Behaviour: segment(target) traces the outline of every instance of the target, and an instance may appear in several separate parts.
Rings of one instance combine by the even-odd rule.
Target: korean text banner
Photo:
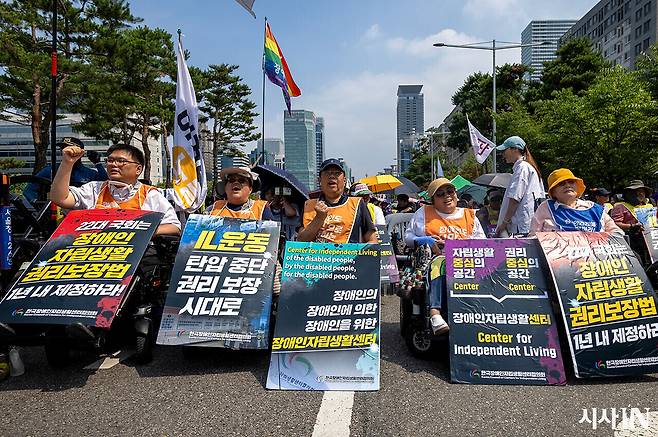
[[[658,372],[658,317],[656,309],[656,296],[639,261],[623,239],[603,233],[561,232],[550,232],[537,235],[549,263],[559,300],[566,329],[576,376],[580,378],[627,375]]]
[[[497,239],[493,240],[451,240],[446,242],[446,266],[450,331],[451,377],[453,382],[477,384],[503,384],[560,385],[566,382],[557,330],[549,298],[547,278],[548,272],[539,245],[535,239]]]
[[[260,349],[268,347],[269,326],[272,298],[272,291],[277,255],[279,232],[279,223],[271,221],[259,222],[204,215],[192,214],[187,221],[177,255],[158,336],[157,343],[165,345],[190,345],[216,347]]]
[[[397,283],[400,281],[398,268],[396,259],[391,242],[390,236],[385,225],[377,225],[378,239],[380,244],[381,258],[381,279],[382,283]]]
[[[79,322],[85,325],[103,328],[109,328],[126,292],[129,288],[134,274],[151,238],[163,217],[163,213],[135,210],[96,209],[70,211],[20,278],[8,292],[0,305],[0,321],[7,323],[48,324],[61,324],[66,325]]]
[[[377,390],[379,386],[379,367],[380,267],[381,259],[377,245],[361,244],[343,244],[287,242],[282,277],[282,287],[272,347],[272,355],[266,388],[290,390]]]

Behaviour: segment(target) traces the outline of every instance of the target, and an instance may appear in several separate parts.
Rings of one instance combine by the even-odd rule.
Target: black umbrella
[[[501,188],[505,189],[509,186],[511,179],[512,174],[508,173],[490,173],[488,174],[484,174],[476,178],[473,183],[480,185]]]
[[[400,176],[395,176],[402,184],[394,189],[382,192],[381,194],[385,194],[395,196],[402,194],[406,194],[410,197],[414,198],[418,198],[418,194],[421,190],[415,183],[408,179],[404,177]]]
[[[286,185],[291,187],[292,191],[292,195],[291,196],[295,202],[303,205],[305,201],[309,199],[309,189],[291,173],[280,168],[268,165],[258,165],[251,170],[259,174],[263,192],[270,188]]]

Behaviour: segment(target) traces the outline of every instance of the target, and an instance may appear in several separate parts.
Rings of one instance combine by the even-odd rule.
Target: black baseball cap
[[[329,158],[322,162],[321,166],[320,164],[319,172],[323,171],[329,167],[333,166],[338,167],[345,174],[345,170],[343,165],[342,162],[337,159],[333,158]]]
[[[607,189],[603,188],[598,188],[592,191],[595,196],[609,196],[610,194],[610,193]]]
[[[66,147],[72,146],[76,146],[81,148],[84,149],[84,145],[82,141],[80,139],[73,137],[64,137],[61,142],[56,143],[57,146],[62,149]]]

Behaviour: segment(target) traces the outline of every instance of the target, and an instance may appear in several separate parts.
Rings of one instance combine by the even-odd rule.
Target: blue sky
[[[327,1],[255,0],[256,20],[233,0],[157,0],[140,0],[131,2],[132,11],[151,27],[162,27],[174,35],[179,27],[183,30],[185,48],[192,52],[188,64],[203,68],[210,64],[229,63],[239,65],[239,73],[252,90],[252,97],[262,114],[262,80],[263,18],[267,16],[270,26],[282,49],[302,96],[293,99],[293,109],[308,109],[325,118],[327,157],[345,157],[357,177],[375,173],[394,162],[396,136],[395,113],[397,84],[424,84],[425,106],[425,128],[438,125],[451,109],[450,97],[469,74],[475,71],[491,71],[491,53],[482,51],[433,48],[431,43],[441,41],[456,44],[490,40],[519,41],[521,32],[530,20],[555,18],[568,19],[581,17],[597,2],[593,0],[342,0]],[[285,107],[280,90],[268,82],[266,86],[265,137],[283,137],[283,111]],[[505,62],[520,62],[520,49],[497,53],[499,65]],[[260,128],[260,115],[256,121]]]

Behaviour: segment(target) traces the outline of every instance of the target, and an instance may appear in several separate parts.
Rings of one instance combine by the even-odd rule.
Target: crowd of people
[[[204,212],[211,215],[247,219],[280,221],[285,240],[340,243],[377,243],[376,225],[386,225],[385,216],[392,213],[414,213],[403,238],[409,247],[427,246],[436,256],[442,256],[445,241],[452,239],[475,239],[491,237],[532,237],[536,232],[557,231],[605,232],[618,236],[630,235],[631,248],[642,254],[643,241],[637,237],[644,229],[636,213],[638,209],[654,206],[653,191],[640,180],[631,180],[618,199],[602,186],[586,191],[585,182],[566,168],[557,169],[548,176],[546,192],[540,170],[524,140],[516,135],[506,139],[497,149],[512,167],[511,181],[506,189],[490,188],[484,200],[484,205],[478,205],[469,195],[459,199],[456,187],[446,178],[435,179],[427,187],[425,203],[416,201],[405,194],[398,195],[392,204],[372,192],[366,184],[355,183],[348,192],[345,168],[339,159],[327,159],[321,164],[318,176],[320,191],[318,196],[298,206],[283,192],[271,187],[261,190],[259,176],[247,167],[235,167],[222,170],[215,191],[220,197]],[[181,235],[181,224],[174,209],[160,190],[138,181],[144,165],[144,155],[138,148],[124,144],[112,145],[107,152],[107,180],[91,180],[78,187],[69,185],[75,172],[81,174],[79,161],[85,152],[79,142],[70,140],[62,144],[62,159],[51,188],[51,199],[58,206],[69,209],[114,208],[150,210],[165,213],[157,234]],[[441,333],[449,327],[441,315],[445,292],[444,286],[430,292],[431,319],[434,330]],[[259,190],[263,199],[254,198]]]

